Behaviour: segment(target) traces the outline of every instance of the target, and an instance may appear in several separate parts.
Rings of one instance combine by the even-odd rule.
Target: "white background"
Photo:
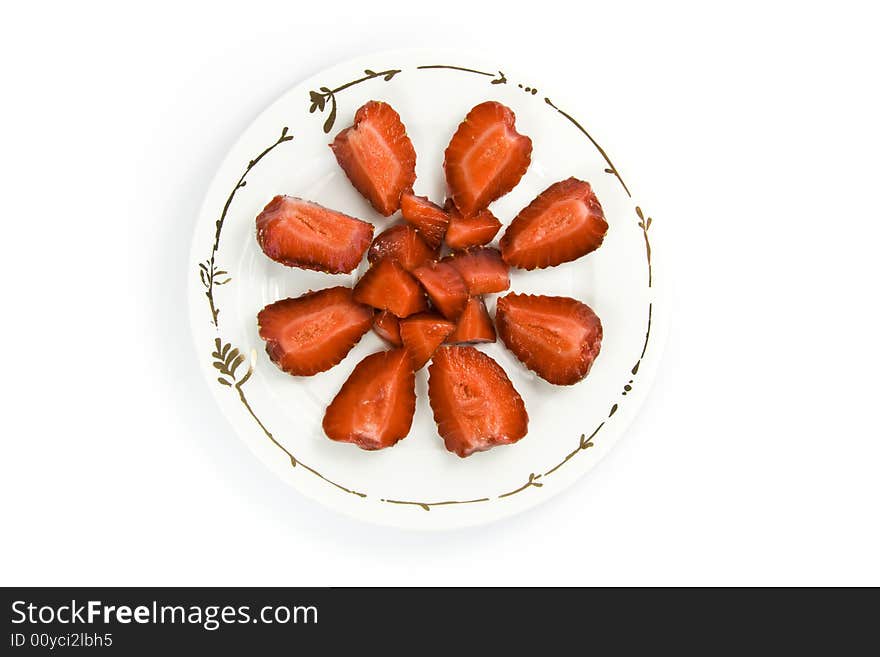
[[[212,584],[296,585],[437,584],[880,584],[880,437],[874,413],[878,405],[878,131],[877,20],[866,3],[692,3],[286,2],[149,3],[136,10],[119,3],[17,3],[6,8],[0,25],[2,230],[2,418],[0,584]],[[673,278],[674,316],[663,362],[652,393],[631,429],[605,461],[572,488],[536,510],[486,527],[445,534],[408,533],[369,526],[327,512],[272,477],[223,422],[195,366],[184,296],[191,228],[205,190],[222,156],[257,113],[295,82],[333,63],[369,51],[428,44],[483,50],[554,87],[582,93],[592,132],[608,150],[658,225],[664,224],[667,271]]]

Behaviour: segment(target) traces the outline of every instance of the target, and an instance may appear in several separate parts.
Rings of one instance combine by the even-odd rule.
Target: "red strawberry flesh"
[[[455,267],[445,262],[436,262],[417,268],[413,273],[427,293],[434,307],[448,319],[456,320],[463,310],[467,302],[468,294],[466,283]]]
[[[376,311],[373,321],[373,331],[380,337],[394,346],[399,347],[403,344],[401,340],[399,322],[398,317],[387,311]]]
[[[408,354],[402,348],[373,354],[365,358],[357,365],[327,409],[323,421],[324,432],[332,440],[352,443],[366,450],[374,450],[390,447],[409,434],[415,409],[415,380]]]
[[[403,344],[410,355],[414,370],[419,370],[426,364],[436,350],[455,329],[456,325],[440,316],[432,313],[422,313],[400,321],[400,333]]]
[[[442,243],[449,221],[449,215],[444,209],[422,196],[416,196],[412,194],[404,194],[401,199],[401,210],[403,218],[417,229],[428,245],[437,249]]]
[[[372,322],[372,309],[356,302],[352,299],[352,289],[344,287],[334,287],[314,292],[310,292],[299,297],[281,300],[264,307],[258,315],[259,335],[266,343],[266,350],[272,360],[283,370],[293,375],[309,376],[329,369],[341,361],[369,328]]]
[[[382,258],[391,258],[397,260],[408,272],[434,259],[436,252],[428,246],[415,228],[405,223],[388,228],[376,237],[368,253],[368,259],[371,264]]]
[[[417,281],[395,260],[387,258],[378,261],[371,266],[354,288],[353,297],[355,301],[383,310],[387,310],[398,317],[405,317],[427,309],[427,303],[422,289]]]
[[[589,306],[572,298],[528,295],[511,293],[498,300],[496,310],[496,322],[498,333],[501,339],[520,361],[548,382],[559,385],[571,385],[583,379],[588,373],[601,348],[602,332],[601,321]]]
[[[384,216],[389,216],[399,209],[401,194],[412,187],[416,177],[415,170],[416,154],[398,113],[387,102],[369,101],[355,113],[354,125],[340,132],[330,146],[339,164],[357,190]]]
[[[472,216],[463,217],[453,205],[449,210],[450,219],[445,238],[445,243],[451,249],[456,250],[488,244],[495,236],[503,224],[487,209],[481,210]]]
[[[486,247],[478,247],[466,251],[458,252],[444,258],[442,262],[447,263],[456,269],[464,280],[470,295],[477,295],[501,292],[508,289],[510,285],[509,270],[500,253],[497,249]]]
[[[454,331],[447,337],[446,342],[451,344],[462,343],[490,343],[496,341],[496,332],[483,300],[479,297],[471,297],[468,302],[457,323]]]
[[[372,238],[374,228],[371,224],[302,199],[288,196],[275,196],[256,218],[257,240],[261,248],[268,257],[285,265],[333,273],[348,273],[357,267]]]
[[[438,430],[448,450],[462,457],[500,445],[514,443],[526,435],[528,427],[528,416],[522,399],[500,365],[487,355],[472,347],[450,346],[438,349],[429,368],[429,398]]]
[[[445,152],[444,167],[449,192],[456,206],[464,216],[471,216],[514,188],[527,170],[531,159],[532,144],[529,138],[518,133],[515,128],[515,115],[509,108],[497,102],[489,101],[478,105],[471,110],[452,138]]]
[[[516,216],[506,230],[500,242],[501,255],[509,265],[528,270],[553,266],[574,260],[595,250],[601,245],[608,228],[602,208],[589,183],[573,178],[552,184]]]

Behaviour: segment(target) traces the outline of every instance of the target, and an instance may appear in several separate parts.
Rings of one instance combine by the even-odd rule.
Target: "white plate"
[[[649,249],[655,230],[604,151],[591,139],[583,108],[568,106],[550,90],[533,90],[533,78],[521,77],[497,62],[459,52],[407,51],[370,55],[330,68],[296,86],[263,112],[242,135],[220,167],[205,199],[193,238],[189,293],[192,329],[200,365],[224,414],[258,457],[300,492],[334,509],[367,521],[407,528],[440,529],[484,523],[525,510],[554,495],[592,468],[621,435],[643,398],[656,365],[664,332],[656,255]],[[417,373],[417,408],[410,435],[392,448],[372,453],[327,439],[320,428],[324,410],[354,366],[365,356],[387,346],[370,331],[340,365],[314,377],[290,377],[270,363],[257,332],[256,313],[267,303],[333,285],[353,285],[364,266],[352,275],[330,275],[285,267],[266,258],[256,243],[254,218],[276,193],[300,196],[374,223],[378,232],[396,220],[380,217],[347,181],[327,145],[338,131],[351,124],[356,109],[370,99],[387,101],[400,113],[418,154],[416,193],[444,201],[443,150],[470,107],[487,100],[498,100],[515,110],[518,130],[533,139],[532,165],[516,189],[493,204],[491,210],[505,225],[547,185],[572,175],[592,183],[611,227],[601,249],[572,263],[539,271],[512,271],[512,291],[572,296],[589,304],[601,318],[604,329],[603,347],[587,379],[574,386],[560,387],[546,383],[524,367],[499,343],[479,347],[501,363],[524,400],[530,417],[528,435],[518,443],[461,459],[443,449],[428,405],[426,369]],[[486,303],[494,313],[495,296]]]

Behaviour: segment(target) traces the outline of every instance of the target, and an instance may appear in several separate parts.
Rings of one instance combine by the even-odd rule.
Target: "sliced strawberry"
[[[435,308],[441,312],[447,319],[456,320],[463,310],[467,302],[468,294],[466,283],[455,267],[445,262],[433,262],[415,269],[412,273],[418,280],[427,293]]]
[[[449,215],[444,209],[422,196],[416,196],[410,193],[404,193],[401,199],[401,210],[403,218],[409,223],[416,227],[428,245],[437,249],[442,243],[449,221]]]
[[[512,110],[497,102],[489,101],[478,105],[471,110],[452,138],[445,152],[444,167],[448,189],[456,206],[464,216],[471,216],[511,190],[517,185],[530,164],[532,144],[529,138],[518,133],[515,128],[515,116]]]
[[[400,334],[405,349],[409,352],[414,370],[419,370],[426,364],[435,351],[454,330],[456,325],[440,316],[432,313],[422,313],[400,321]]]
[[[485,247],[480,247],[452,254],[441,261],[449,264],[457,270],[464,280],[470,295],[476,295],[500,292],[508,289],[510,284],[508,266],[503,260],[500,253],[497,249]]]
[[[323,428],[326,435],[333,440],[353,443],[365,450],[375,450],[389,447],[406,437],[410,430],[415,409],[415,378],[407,352],[401,348],[369,355],[356,366],[326,410],[323,422]]]
[[[372,263],[382,258],[389,258],[396,259],[408,272],[432,260],[435,256],[435,251],[428,246],[413,226],[402,224],[387,229],[376,237],[368,253],[368,260]]]
[[[275,196],[256,218],[257,240],[264,253],[271,259],[286,265],[332,273],[349,273],[358,265],[372,238],[373,225],[299,198],[287,196]]]
[[[462,216],[451,202],[446,205],[450,218],[445,237],[445,242],[449,248],[455,250],[488,244],[493,239],[500,229],[502,224],[488,209],[481,210],[472,216]]]
[[[551,266],[574,260],[599,248],[608,229],[602,208],[589,183],[574,178],[570,178],[551,185],[518,214],[508,227],[500,241],[500,247],[503,258],[510,265],[529,270]]]
[[[350,287],[333,287],[314,292],[310,292],[298,297],[281,300],[267,306],[260,311],[257,317],[260,337],[266,341],[266,350],[272,360],[283,370],[293,375],[304,376],[312,375],[329,369],[341,361],[369,328],[372,322],[372,311],[369,307],[355,302]]]
[[[403,345],[400,334],[399,320],[396,316],[387,311],[377,311],[373,319],[373,331],[380,337],[394,346],[399,347]]]
[[[520,361],[548,382],[559,385],[571,385],[583,379],[588,373],[601,348],[602,326],[598,316],[586,304],[571,298],[527,295],[511,293],[497,301],[496,316],[497,329],[501,339]]]
[[[496,341],[496,332],[482,297],[471,297],[468,302],[457,323],[454,331],[446,338],[446,342],[451,344],[462,343],[490,343]]]
[[[396,260],[385,258],[374,263],[357,284],[354,289],[353,297],[355,301],[380,309],[387,310],[398,317],[405,317],[427,309],[427,303],[423,292],[418,283]]]
[[[516,442],[526,435],[528,427],[528,417],[523,401],[500,365],[487,355],[472,347],[450,346],[438,349],[429,368],[429,398],[439,433],[444,440],[447,449],[462,457],[500,445]]]
[[[412,187],[416,177],[415,171],[416,153],[397,112],[387,102],[369,101],[355,113],[354,125],[340,132],[330,146],[339,164],[357,190],[384,216],[389,216],[399,209],[401,194]]]

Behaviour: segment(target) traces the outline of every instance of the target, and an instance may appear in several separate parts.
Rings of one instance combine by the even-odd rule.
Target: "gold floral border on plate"
[[[209,320],[217,333],[211,354],[219,385],[228,387],[236,393],[242,405],[265,435],[289,460],[291,467],[299,467],[345,494],[367,499],[369,494],[352,489],[332,480],[299,459],[275,438],[253,409],[243,389],[255,371],[256,350],[252,349],[248,357],[237,348],[221,339],[219,318],[220,312],[214,297],[215,288],[232,282],[231,276],[217,264],[221,234],[231,205],[238,191],[247,185],[246,178],[254,167],[279,146],[295,138],[284,126],[277,140],[249,161],[241,176],[229,194],[217,221],[209,257],[198,265],[197,273],[203,286],[210,313]],[[505,499],[532,488],[541,488],[549,477],[581,453],[594,446],[594,440],[605,425],[616,413],[621,402],[611,404],[608,415],[588,434],[581,434],[576,446],[555,464],[543,471],[529,473],[526,483],[510,491],[474,499],[425,502],[421,501],[375,498],[382,503],[417,507],[427,511],[437,507],[473,504]],[[405,69],[390,69],[379,71],[365,69],[362,76],[333,88],[323,86],[309,93],[309,113],[329,111],[322,126],[324,133],[329,133],[335,124],[337,113],[337,95],[350,87],[377,79],[390,82]],[[606,163],[605,173],[615,176],[628,198],[632,198],[629,188],[606,152],[583,126],[574,117],[555,105],[549,97],[543,97],[544,103],[574,126],[600,154]],[[415,71],[447,70],[488,77],[491,85],[509,84],[509,80],[502,71],[490,72],[454,65],[431,64],[416,67]],[[641,351],[619,396],[625,397],[632,389],[642,361],[647,351],[651,335],[653,304],[648,302],[645,338]],[[653,221],[636,205],[634,211],[645,242],[648,288],[654,287],[649,230]],[[537,96],[538,90],[532,86],[519,83],[517,87],[530,96]],[[240,378],[241,367],[246,361],[248,366]]]

